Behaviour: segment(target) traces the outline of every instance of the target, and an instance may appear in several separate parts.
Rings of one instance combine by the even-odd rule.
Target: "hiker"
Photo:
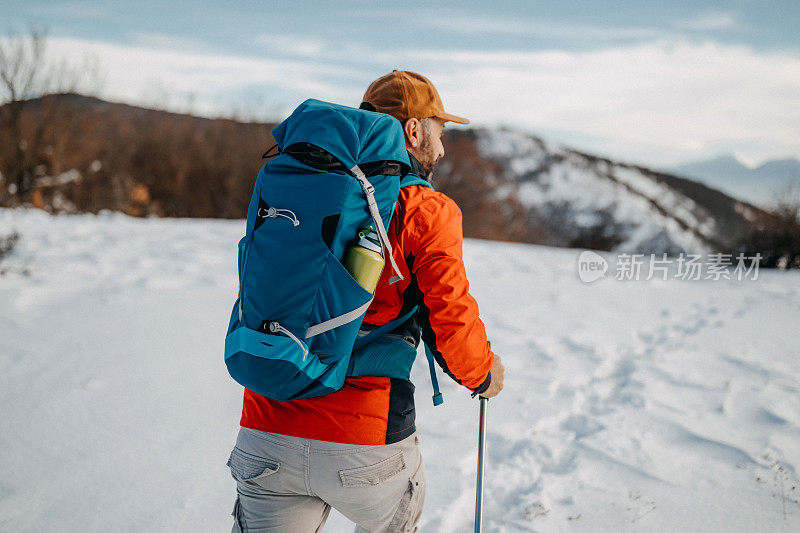
[[[234,509],[234,532],[311,532],[321,530],[332,506],[357,525],[356,531],[416,531],[425,495],[425,475],[415,427],[414,385],[407,379],[357,374],[346,379],[341,389],[321,396],[280,402],[245,389],[240,432],[229,462],[239,492]],[[440,135],[447,120],[467,125],[469,120],[445,113],[439,95],[430,81],[417,73],[396,70],[369,85],[360,108],[390,115],[401,123],[411,167],[410,178],[422,180],[400,189],[394,215],[386,231],[398,273],[386,263],[359,332],[359,337],[405,315],[418,306],[404,322],[369,345],[373,355],[401,360],[409,372],[421,339],[427,344],[436,362],[452,378],[473,393],[491,399],[503,389],[503,366],[498,355],[492,353],[476,302],[469,293],[462,253],[462,219],[460,210],[451,199],[427,185],[437,161],[445,154]]]

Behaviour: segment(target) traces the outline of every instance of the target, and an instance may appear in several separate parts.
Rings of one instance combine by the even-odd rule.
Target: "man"
[[[424,500],[425,476],[416,436],[413,385],[409,380],[367,375],[347,378],[342,389],[326,396],[280,403],[245,389],[240,433],[228,464],[237,483],[234,532],[305,532],[320,531],[332,506],[358,525],[356,531],[415,531]],[[474,393],[489,398],[498,394],[503,386],[503,367],[498,356],[491,351],[475,300],[470,296],[462,256],[461,212],[450,198],[422,184],[402,187],[388,233],[395,261],[405,279],[391,285],[391,269],[385,268],[361,329],[367,332],[405,315],[417,305],[420,309],[394,330],[368,346],[386,357],[407,359],[409,369],[421,337],[445,372]],[[391,114],[401,122],[414,175],[428,180],[437,161],[445,154],[440,135],[447,120],[467,124],[468,120],[445,113],[438,93],[429,80],[412,72],[394,71],[369,85],[361,108]]]

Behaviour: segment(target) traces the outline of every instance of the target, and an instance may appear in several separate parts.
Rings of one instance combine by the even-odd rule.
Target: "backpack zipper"
[[[272,321],[269,325],[270,332],[276,333],[279,332],[284,334],[291,338],[301,349],[303,353],[303,361],[305,361],[308,351],[300,340],[293,334],[287,329],[282,326],[276,321]]]
[[[277,208],[273,207],[270,207],[265,210],[263,208],[259,209],[258,214],[260,217],[267,218],[272,218],[283,217],[291,220],[295,227],[300,225],[300,222],[294,212],[288,209]],[[288,213],[292,215],[290,216],[283,213]]]
[[[300,226],[300,222],[295,213],[288,209],[270,207],[266,209],[260,208],[257,211],[257,216],[261,218],[272,218],[283,217],[291,220],[294,227]],[[243,259],[242,270],[240,276],[240,284],[239,305],[238,316],[240,324],[243,320],[244,280],[244,274],[246,267],[249,248],[252,243],[255,231],[250,234],[250,239],[247,241]],[[283,213],[288,213],[292,216],[290,216]]]

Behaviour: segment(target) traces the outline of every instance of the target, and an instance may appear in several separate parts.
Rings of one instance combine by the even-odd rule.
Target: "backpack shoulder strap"
[[[433,189],[433,186],[427,181],[412,172],[410,172],[403,177],[400,182],[400,186],[401,188],[413,185],[421,185]]]

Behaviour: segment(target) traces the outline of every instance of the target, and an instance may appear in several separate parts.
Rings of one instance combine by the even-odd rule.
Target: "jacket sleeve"
[[[483,392],[491,382],[490,370],[493,358],[483,322],[480,320],[477,302],[469,293],[469,286],[462,257],[462,214],[453,200],[439,193],[414,215],[413,226],[415,245],[412,250],[413,260],[411,268],[421,293],[419,305],[422,338],[431,349],[435,359],[442,369],[456,381],[477,393]]]

